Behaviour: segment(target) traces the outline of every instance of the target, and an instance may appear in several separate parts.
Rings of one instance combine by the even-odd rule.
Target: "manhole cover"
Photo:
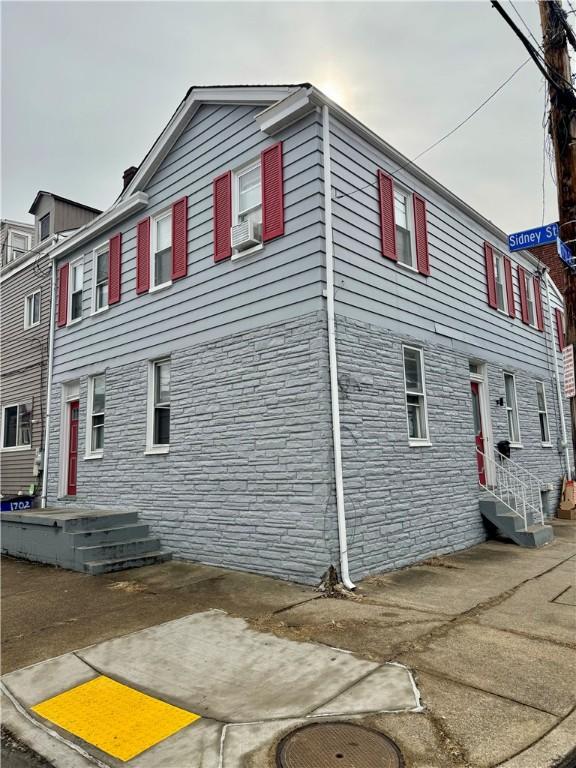
[[[400,753],[395,743],[379,732],[357,725],[346,723],[320,723],[301,727],[287,735],[278,745],[277,760],[279,768],[401,768],[404,764]]]

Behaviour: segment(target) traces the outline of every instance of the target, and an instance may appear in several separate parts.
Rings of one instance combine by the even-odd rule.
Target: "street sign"
[[[547,244],[554,243],[559,235],[559,231],[558,224],[554,223],[551,224],[515,233],[508,236],[509,251],[514,251]]]
[[[565,262],[568,266],[572,267],[576,266],[574,257],[572,253],[566,244],[558,237],[556,241],[558,254],[563,262]]]
[[[573,345],[569,345],[563,348],[564,378],[564,390],[566,398],[571,398],[576,396],[576,384],[574,370],[574,349]]]

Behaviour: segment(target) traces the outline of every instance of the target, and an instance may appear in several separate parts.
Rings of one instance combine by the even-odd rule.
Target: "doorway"
[[[492,481],[491,463],[489,459],[491,455],[491,424],[488,404],[489,402],[486,378],[486,369],[484,364],[470,361],[470,378],[473,424],[475,439],[475,448],[477,467],[478,481],[481,486],[488,486]]]
[[[69,413],[69,427],[68,450],[67,473],[67,496],[75,496],[77,492],[77,476],[78,454],[78,435],[79,413],[79,401],[75,400],[68,403]]]

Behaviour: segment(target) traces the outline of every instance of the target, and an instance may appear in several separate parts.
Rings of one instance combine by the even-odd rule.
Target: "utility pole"
[[[576,99],[573,92],[568,46],[569,39],[574,46],[574,33],[570,27],[559,0],[538,0],[542,28],[544,59],[548,76],[550,103],[549,128],[554,148],[556,172],[560,238],[569,248],[572,254],[576,257]],[[566,345],[576,345],[576,269],[566,268],[565,298]],[[573,451],[576,458],[576,398],[572,397],[570,403]]]

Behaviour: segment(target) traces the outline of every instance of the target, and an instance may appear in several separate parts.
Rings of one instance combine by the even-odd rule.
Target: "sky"
[[[312,82],[411,159],[466,117],[526,59],[528,53],[487,0],[479,2],[274,2],[2,2],[2,134],[1,217],[25,221],[36,192],[41,189],[105,210],[120,193],[123,170],[138,165],[191,85]],[[512,232],[557,220],[556,191],[546,159],[543,207],[544,90],[540,73],[530,61],[486,107],[457,132],[417,162],[421,167],[505,231]],[[540,40],[537,0],[516,0],[515,7]],[[502,0],[513,15],[510,0]]]

